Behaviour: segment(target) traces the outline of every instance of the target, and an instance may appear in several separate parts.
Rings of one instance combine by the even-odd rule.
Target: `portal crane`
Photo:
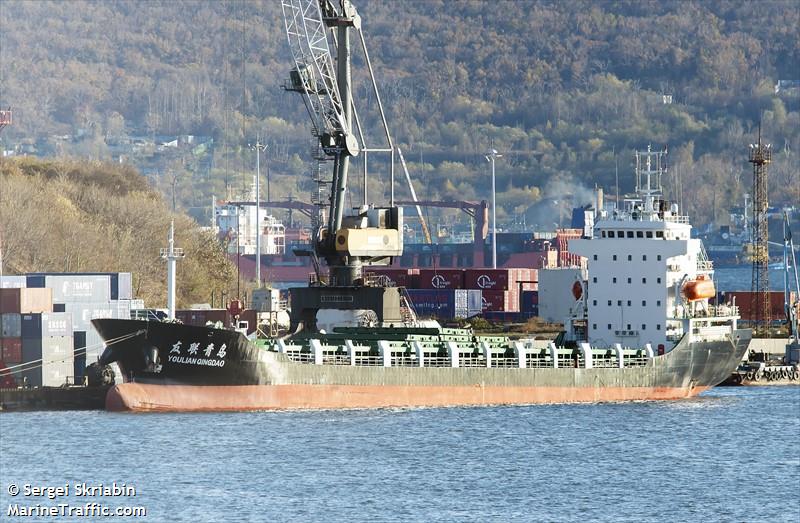
[[[309,251],[294,251],[299,255],[310,255],[314,261],[316,276],[310,287],[291,289],[292,305],[292,328],[312,328],[316,326],[316,312],[322,308],[374,311],[381,322],[401,321],[399,294],[396,289],[371,286],[363,277],[363,265],[390,264],[393,257],[402,255],[403,209],[394,205],[393,191],[389,207],[367,206],[365,181],[365,204],[353,213],[345,214],[345,202],[350,158],[371,149],[363,148],[353,132],[354,119],[363,144],[363,133],[353,101],[351,89],[351,31],[357,31],[364,51],[389,148],[371,150],[395,153],[361,31],[361,18],[350,0],[281,0],[286,32],[294,63],[286,89],[300,94],[311,119],[312,133],[319,142],[320,149],[334,165],[326,223],[314,232],[313,249]],[[325,259],[329,272],[327,279],[320,271],[318,260]],[[336,51],[335,65],[329,44],[329,35]],[[394,181],[392,161],[392,186]]]

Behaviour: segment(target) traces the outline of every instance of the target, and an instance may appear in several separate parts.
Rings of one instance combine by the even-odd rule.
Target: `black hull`
[[[655,357],[644,367],[579,369],[575,368],[542,369],[409,367],[354,367],[339,365],[318,365],[292,362],[284,355],[258,347],[241,334],[233,331],[171,323],[110,319],[92,320],[96,328],[108,345],[100,361],[105,364],[117,362],[126,381],[148,384],[204,386],[303,385],[390,386],[466,386],[590,388],[612,387],[617,388],[688,389],[713,387],[724,381],[738,365],[747,349],[750,337],[750,330],[736,330],[737,340],[702,341],[690,343],[682,341],[669,353]]]

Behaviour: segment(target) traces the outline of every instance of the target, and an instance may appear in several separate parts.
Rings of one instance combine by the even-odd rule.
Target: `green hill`
[[[668,195],[683,202],[697,222],[724,221],[731,206],[739,203],[751,184],[746,152],[761,119],[765,138],[776,146],[771,173],[772,203],[791,204],[800,201],[800,98],[796,88],[775,93],[778,80],[800,80],[800,6],[795,0],[753,1],[462,1],[406,0],[399,2],[356,0],[395,139],[402,145],[419,191],[433,198],[486,198],[490,187],[482,154],[491,144],[508,154],[498,164],[500,219],[511,220],[542,195],[555,196],[565,187],[601,185],[612,190],[618,165],[623,192],[630,189],[632,149],[669,145],[672,173],[666,181]],[[214,137],[208,161],[199,161],[195,153],[175,154],[167,160],[135,159],[147,168],[152,184],[168,195],[172,189],[169,172],[182,174],[176,184],[179,204],[198,219],[209,219],[210,197],[248,186],[255,161],[247,146],[259,131],[269,144],[272,199],[308,196],[309,123],[300,99],[281,88],[291,66],[279,1],[63,2],[0,1],[0,105],[15,107],[15,124],[4,131],[5,144],[18,144],[54,134],[71,135],[51,150],[99,159],[115,157],[107,145],[109,137],[191,134]],[[378,158],[369,160],[378,175],[370,185],[370,195],[387,195],[386,169]],[[365,103],[370,91],[363,73],[355,74],[354,95]],[[378,121],[362,102],[362,118],[376,137]],[[352,187],[353,202],[360,199],[360,188]],[[355,51],[356,66],[364,63],[359,50]]]
[[[84,271],[132,272],[133,276],[134,294],[149,306],[164,306],[166,299],[166,266],[159,254],[159,248],[165,246],[170,220],[175,219],[176,245],[185,249],[186,258],[178,263],[178,305],[209,301],[213,290],[218,297],[223,289],[232,297],[236,291],[235,269],[225,256],[212,234],[200,229],[194,221],[184,215],[171,213],[159,194],[148,187],[146,181],[131,168],[94,162],[62,161],[47,161],[25,158],[16,160],[0,160],[0,234],[5,274],[45,271],[79,272]]]

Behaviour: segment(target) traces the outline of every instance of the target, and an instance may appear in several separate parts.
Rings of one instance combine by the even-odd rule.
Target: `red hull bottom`
[[[711,387],[682,388],[678,387],[609,387],[597,388],[504,386],[500,387],[458,386],[372,386],[314,385],[215,386],[161,385],[126,383],[110,388],[106,398],[106,409],[110,411],[238,411],[316,409],[355,409],[401,407],[437,407],[595,402],[650,400],[671,400],[692,397]]]

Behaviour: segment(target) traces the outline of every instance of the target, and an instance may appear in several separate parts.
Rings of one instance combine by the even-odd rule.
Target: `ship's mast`
[[[185,256],[183,248],[174,247],[174,220],[171,221],[168,239],[168,247],[160,249],[160,254],[162,258],[167,260],[167,287],[167,298],[168,320],[175,320],[176,273],[176,261],[183,258]]]

